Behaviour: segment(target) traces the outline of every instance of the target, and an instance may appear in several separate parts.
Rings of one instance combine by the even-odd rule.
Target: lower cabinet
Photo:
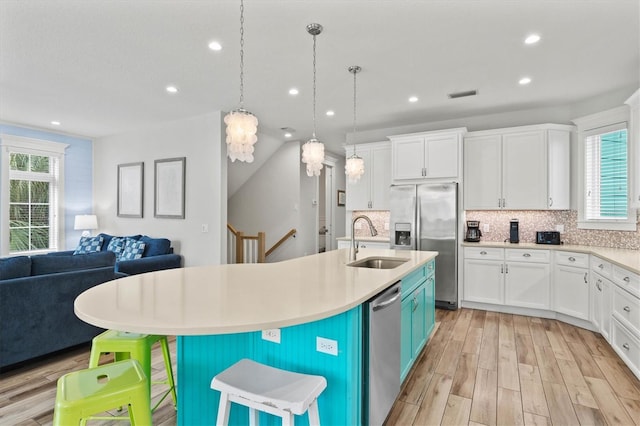
[[[555,311],[577,318],[589,321],[590,320],[589,261],[589,255],[584,253],[563,252],[557,251],[555,255],[554,288],[554,307]]]
[[[612,302],[612,295],[613,283],[607,278],[597,273],[593,273],[591,279],[591,321],[603,337],[609,342],[610,341]]]

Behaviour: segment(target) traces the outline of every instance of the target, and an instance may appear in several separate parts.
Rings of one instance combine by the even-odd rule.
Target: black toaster
[[[556,231],[537,231],[536,234],[536,243],[540,244],[561,245],[560,237],[560,233]]]

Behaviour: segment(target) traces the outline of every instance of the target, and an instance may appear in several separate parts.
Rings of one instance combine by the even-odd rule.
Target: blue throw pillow
[[[152,238],[145,235],[138,240],[145,243],[146,245],[144,256],[145,257],[168,254],[170,253],[171,241],[165,238]]]
[[[111,237],[106,250],[114,252],[116,256],[116,259],[119,260],[123,252],[125,246],[126,238],[127,237],[117,237],[113,236],[115,237]]]
[[[79,244],[73,254],[75,255],[92,253],[101,251],[101,249],[104,239],[102,236],[98,236],[94,237],[81,237]]]
[[[126,238],[124,248],[119,260],[132,260],[141,258],[143,254],[145,247],[145,243],[129,238]]]
[[[27,256],[14,256],[16,257],[11,257],[0,259],[0,280],[4,280],[9,279],[25,277],[31,275],[31,259]]]

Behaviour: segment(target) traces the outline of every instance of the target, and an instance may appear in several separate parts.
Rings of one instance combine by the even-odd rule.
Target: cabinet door
[[[454,178],[458,177],[458,142],[459,136],[455,134],[453,135],[434,135],[425,137],[425,158],[424,162],[426,170],[426,178]]]
[[[592,274],[591,282],[591,311],[590,309],[591,317],[591,321],[597,330],[600,330],[602,323],[602,315],[603,311],[602,307],[603,297],[603,284],[604,278],[596,274]]]
[[[364,159],[365,169],[364,173],[357,182],[350,182],[347,177],[346,190],[346,210],[367,210],[371,199],[371,178],[372,174],[371,159],[371,149],[360,146],[356,146],[356,154]],[[346,148],[346,155],[348,159],[353,153],[353,149]]]
[[[505,304],[509,305],[543,309],[549,309],[550,305],[549,299],[550,279],[550,267],[548,263],[532,263],[510,262],[505,265]]]
[[[613,296],[612,294],[614,285],[609,279],[603,279],[601,296],[602,300],[600,306],[601,311],[600,332],[603,337],[610,343],[611,327],[611,318],[613,310],[612,301]]]
[[[371,177],[371,199],[372,203],[370,208],[377,210],[389,210],[390,206],[389,198],[391,181],[391,147],[390,146],[372,148],[370,164],[372,174]],[[366,174],[367,163],[365,159],[365,172]]]
[[[412,357],[415,361],[426,342],[427,333],[426,332],[426,295],[425,286],[423,283],[414,291],[411,297],[413,306],[412,307]]]
[[[589,320],[589,310],[590,306],[589,299],[588,269],[572,267],[561,265],[556,265],[554,277],[554,299],[555,311],[569,315],[580,319]]]
[[[543,131],[533,131],[520,133],[506,134],[502,136],[502,188],[503,208],[510,209],[547,209],[547,178],[546,145]]]
[[[500,201],[502,197],[502,183],[501,178],[502,174],[501,159],[501,135],[466,137],[464,143],[464,208],[468,210],[495,210],[500,208]]]
[[[425,284],[425,307],[426,329],[426,336],[427,340],[428,340],[435,326],[435,280],[433,276],[429,277]]]
[[[411,295],[409,295],[402,300],[401,307],[401,337],[400,360],[401,381],[403,382],[412,365],[412,315],[413,299]]]
[[[392,142],[393,156],[393,180],[412,179],[423,179],[423,173],[425,153],[424,140],[423,136],[412,139],[400,140]]]
[[[502,261],[487,261],[471,259],[465,259],[464,264],[464,300],[497,304],[504,304],[504,299],[503,287],[504,265]]]
[[[553,210],[570,210],[570,132],[558,130],[547,130],[547,137],[548,161],[548,183],[547,208]]]

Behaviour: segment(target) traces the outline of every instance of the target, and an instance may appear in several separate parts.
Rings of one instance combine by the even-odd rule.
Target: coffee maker
[[[465,239],[466,242],[479,242],[482,235],[480,230],[479,221],[469,220],[465,223],[467,223],[467,227]]]

